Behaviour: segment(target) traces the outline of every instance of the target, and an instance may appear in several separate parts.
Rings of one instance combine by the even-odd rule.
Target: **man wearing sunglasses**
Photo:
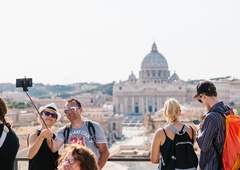
[[[221,164],[220,155],[222,155],[223,147],[224,143],[225,127],[225,119],[219,112],[213,111],[216,110],[221,110],[223,113],[228,111],[229,107],[224,104],[223,102],[218,99],[215,85],[212,82],[208,81],[200,81],[196,87],[197,93],[193,98],[197,98],[199,102],[204,104],[208,112],[205,115],[203,123],[201,125],[201,129],[200,127],[198,135],[196,138],[198,144],[200,149],[201,150],[200,155],[199,165],[201,170],[219,170],[223,169]]]
[[[67,144],[77,143],[85,146],[91,149],[95,154],[98,160],[98,165],[101,170],[107,161],[109,156],[109,152],[104,132],[99,123],[91,121],[94,127],[95,131],[96,146],[89,132],[88,126],[88,122],[83,120],[82,117],[82,106],[80,102],[78,100],[74,99],[68,99],[64,106],[64,111],[65,115],[69,120],[71,125],[67,125],[62,127],[58,130],[56,139],[52,141],[52,150],[55,151],[59,149],[64,143],[65,137],[65,130],[66,126],[69,126],[69,133],[67,140]]]
[[[52,152],[50,142],[52,141],[50,140],[55,138],[55,135],[52,133],[51,128],[61,117],[61,113],[59,113],[57,108],[55,104],[51,103],[46,105],[39,108],[39,119],[41,123],[41,127],[36,131],[32,132],[29,136],[27,140],[28,146],[29,168],[29,170],[53,170],[57,169],[58,151],[56,151]]]

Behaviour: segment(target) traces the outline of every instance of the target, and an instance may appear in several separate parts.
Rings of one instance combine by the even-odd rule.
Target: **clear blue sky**
[[[195,79],[207,79],[215,77],[229,76],[240,78],[239,67],[240,45],[240,0],[221,1],[217,0],[203,0],[199,1],[187,0],[98,0],[83,1],[79,0],[7,0],[0,0],[0,56],[1,60],[0,71],[0,83],[15,83],[15,78],[32,77],[34,83],[55,84],[66,84],[78,82],[91,82],[108,83],[115,81],[126,80],[132,71],[138,78],[142,60],[151,50],[153,42],[157,43],[158,51],[167,59],[171,75],[175,71],[182,80]]]

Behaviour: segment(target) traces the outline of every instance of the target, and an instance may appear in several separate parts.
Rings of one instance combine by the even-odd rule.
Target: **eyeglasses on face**
[[[75,106],[71,106],[73,107],[67,108],[64,109],[64,113],[67,114],[70,112],[68,111],[75,112],[76,112],[79,107]]]
[[[75,163],[75,159],[72,157],[68,159],[66,158],[65,158],[61,161],[63,165],[67,164],[68,163],[71,165]]]
[[[50,116],[51,114],[51,117],[57,119],[58,115],[54,113],[51,113],[46,111],[44,112],[43,112],[45,116]]]

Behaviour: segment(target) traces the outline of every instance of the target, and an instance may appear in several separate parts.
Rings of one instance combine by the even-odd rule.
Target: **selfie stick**
[[[22,79],[17,79],[16,82],[16,87],[22,87],[23,89],[23,91],[25,91],[30,100],[37,111],[38,114],[42,120],[46,128],[48,129],[48,128],[45,121],[44,120],[42,116],[39,112],[39,111],[33,101],[28,92],[28,87],[31,87],[32,85],[32,79],[27,79],[26,77]]]
[[[37,111],[38,114],[42,120],[46,128],[48,129],[48,128],[45,121],[44,120],[42,116],[39,112],[39,111],[31,98],[28,92],[26,91],[25,91],[27,95],[31,101]]]

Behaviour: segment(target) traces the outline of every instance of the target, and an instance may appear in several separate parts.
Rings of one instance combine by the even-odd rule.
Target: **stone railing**
[[[102,170],[112,170],[112,168],[115,168],[123,170],[127,170],[127,169],[131,170],[131,168],[128,168],[129,167],[132,167],[141,166],[140,170],[141,169],[144,167],[145,167],[149,170],[152,170],[157,168],[157,165],[153,165],[150,163],[150,159],[145,157],[139,158],[140,157],[136,158],[109,158],[108,161],[105,166]],[[27,170],[28,168],[28,160],[30,160],[26,157],[18,157],[15,159],[14,166],[14,170]],[[126,165],[129,166],[127,167],[126,168]],[[150,167],[152,166],[153,168]]]

